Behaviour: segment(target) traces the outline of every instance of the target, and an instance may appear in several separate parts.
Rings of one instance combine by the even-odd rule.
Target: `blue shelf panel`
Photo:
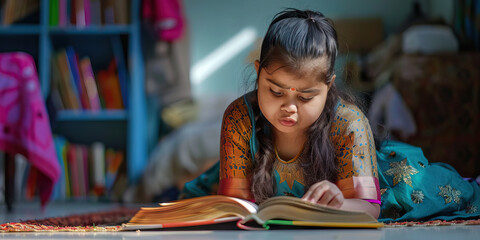
[[[61,35],[65,34],[66,35],[76,34],[81,35],[85,34],[86,35],[108,35],[125,34],[129,34],[133,31],[131,25],[103,25],[101,26],[89,26],[80,28],[75,26],[65,27],[50,27],[49,32],[54,35],[56,34]]]
[[[40,32],[40,26],[38,25],[10,25],[8,26],[0,26],[0,34],[5,35],[32,35],[39,34]]]
[[[128,117],[126,110],[103,110],[99,111],[77,110],[79,111],[73,110],[63,110],[58,112],[56,117],[57,121],[126,121]]]

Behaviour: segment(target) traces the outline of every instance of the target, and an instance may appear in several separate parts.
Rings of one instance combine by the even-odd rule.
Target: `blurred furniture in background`
[[[392,72],[391,80],[395,87],[401,95],[414,117],[417,127],[417,133],[405,140],[411,144],[422,147],[428,159],[433,162],[444,162],[454,166],[463,177],[473,177],[480,174],[480,151],[479,147],[480,139],[480,129],[479,125],[480,117],[480,53],[459,53],[457,54],[418,55],[401,55]]]

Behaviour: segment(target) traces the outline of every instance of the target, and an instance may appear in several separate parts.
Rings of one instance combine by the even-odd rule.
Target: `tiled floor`
[[[385,239],[392,240],[405,239],[412,240],[416,239],[427,240],[431,239],[440,240],[476,240],[480,239],[480,225],[475,226],[453,226],[419,227],[388,228],[378,229],[350,229],[290,230],[248,231],[243,230],[223,231],[144,231],[114,232],[110,233],[106,232],[66,233],[54,233],[48,232],[38,233],[0,233],[0,239],[163,239],[180,239],[184,240],[195,239],[245,239],[249,240],[264,239],[271,239],[278,240],[289,239],[293,240],[322,239],[330,239],[341,240],[345,239],[366,240],[380,240]],[[38,203],[16,203],[14,213],[7,213],[5,205],[0,205],[0,223],[10,222],[29,219],[37,219],[99,211],[103,211],[116,208],[119,204],[83,202],[64,202],[62,203],[51,203],[43,212],[40,208]]]

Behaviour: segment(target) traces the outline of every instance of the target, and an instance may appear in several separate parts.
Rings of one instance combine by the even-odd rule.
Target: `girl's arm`
[[[337,181],[329,184],[328,191],[339,195],[335,199],[343,199],[342,204],[335,204],[338,208],[357,211],[365,211],[378,219],[380,212],[380,205],[381,199],[380,188],[378,178],[375,144],[370,126],[366,117],[359,108],[348,103],[339,105],[336,114],[336,118],[344,120],[332,122],[331,137],[332,142],[336,148],[336,153],[339,169]],[[316,193],[322,195],[323,190]],[[324,196],[327,200],[329,194]],[[312,191],[318,191],[313,188]],[[318,197],[319,200],[324,197]]]
[[[344,203],[343,204],[340,209],[346,210],[357,211],[364,211],[368,213],[372,216],[376,218],[378,218],[380,214],[380,205],[376,203],[371,203],[365,200],[361,199],[345,199]]]
[[[253,167],[253,163],[250,152],[249,137],[251,134],[251,124],[246,105],[243,96],[229,105],[224,114],[221,132],[220,157],[219,186],[217,194],[231,196],[253,201],[253,196],[250,190],[250,175]]]

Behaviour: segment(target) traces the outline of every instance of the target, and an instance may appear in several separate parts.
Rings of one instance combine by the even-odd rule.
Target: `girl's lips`
[[[296,121],[290,118],[283,118],[279,120],[280,124],[284,126],[289,127],[294,126],[296,123]]]

